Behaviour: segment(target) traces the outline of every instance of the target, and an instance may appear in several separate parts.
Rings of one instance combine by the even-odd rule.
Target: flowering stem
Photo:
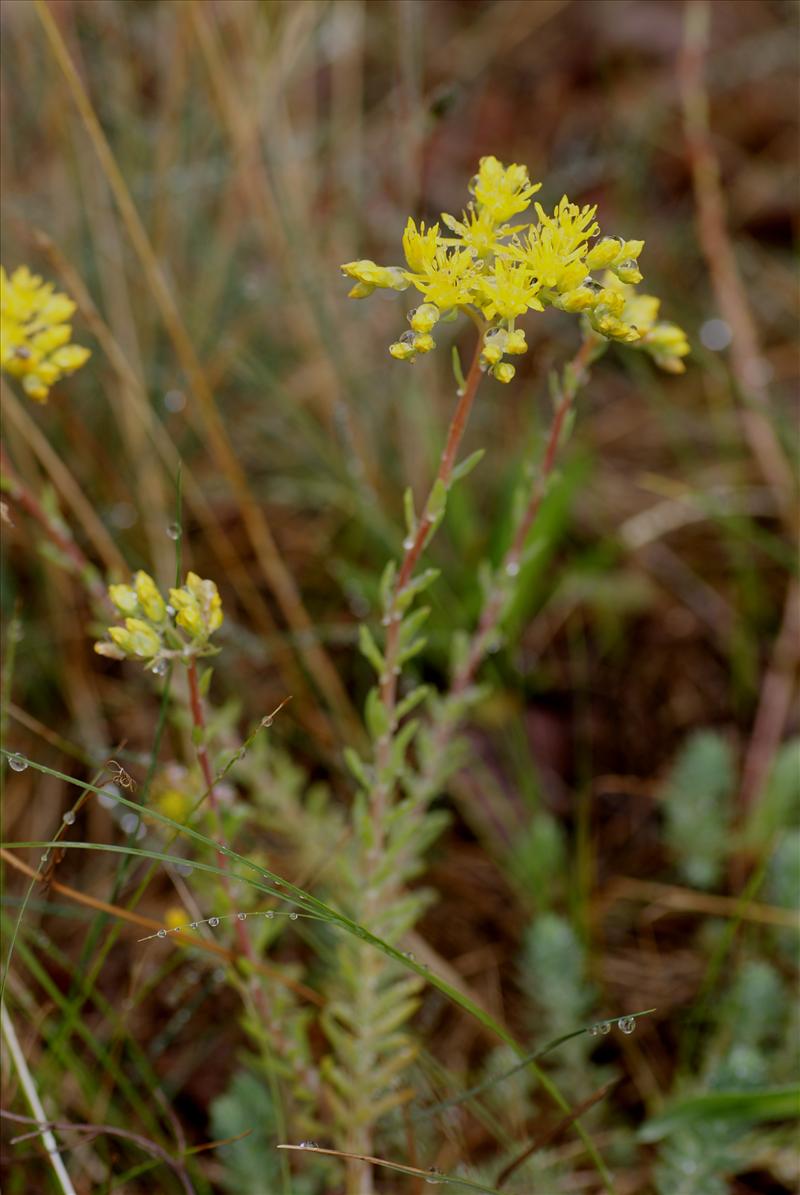
[[[206,724],[201,693],[196,659],[192,658],[187,670],[188,676],[191,715],[195,735],[197,756],[199,761],[214,822],[214,835],[218,838],[221,832],[219,809],[214,783],[214,777],[206,742]],[[242,952],[249,961],[255,961],[255,954],[244,922],[234,919],[234,925],[238,942]],[[221,870],[226,873],[222,878],[223,885],[230,901],[231,893],[227,859],[223,852],[217,849],[217,859]]]
[[[518,574],[527,538],[536,520],[554,468],[565,423],[578,391],[585,381],[587,367],[597,347],[597,338],[587,336],[567,369],[553,417],[541,467],[538,472],[526,506],[498,572],[496,580],[482,613],[464,660],[453,678],[451,696],[458,698],[462,696],[471,683],[475,673],[486,653],[488,644],[501,616],[507,592],[503,578]]]
[[[442,452],[435,482],[430,492],[412,542],[405,551],[387,611],[388,625],[384,655],[385,667],[380,682],[380,697],[393,729],[397,689],[397,662],[401,621],[399,598],[409,581],[435,521],[435,515],[431,513],[433,493],[438,483],[449,486],[458,451],[482,376],[480,357],[483,346],[483,329],[481,329],[465,384],[461,389]],[[378,778],[373,795],[373,819],[375,827],[376,850],[380,850],[383,818],[389,796],[389,785],[382,778],[389,766],[391,747],[391,732],[378,741],[376,756]]]

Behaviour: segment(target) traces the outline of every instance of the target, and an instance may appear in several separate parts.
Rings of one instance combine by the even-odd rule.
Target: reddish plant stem
[[[215,821],[215,835],[219,835],[221,828],[218,803],[212,769],[205,740],[206,724],[196,662],[193,658],[187,668],[192,721],[196,736],[196,751],[206,787],[206,791]],[[253,978],[249,986],[250,993],[262,1024],[286,1059],[290,1059],[290,1047],[279,1025],[271,1015],[266,994],[259,981]],[[242,955],[253,965],[258,966],[257,955],[249,935],[246,922],[234,918],[234,925],[237,941]],[[217,850],[217,858],[223,873],[222,882],[230,903],[231,899],[230,878],[228,872],[228,861],[222,850]],[[318,1087],[318,1077],[314,1067],[301,1067],[299,1072],[301,1080],[313,1091]]]
[[[39,501],[18,475],[4,448],[0,444],[0,468],[7,492],[14,502],[39,524],[49,540],[69,562],[88,590],[92,598],[98,602],[108,605],[108,596],[97,571],[71,536],[48,514]]]
[[[378,777],[373,793],[372,809],[375,828],[375,853],[380,852],[382,841],[382,823],[390,793],[389,786],[381,777],[389,766],[397,689],[397,676],[395,671],[397,664],[401,619],[398,600],[405,587],[411,580],[415,566],[423,550],[434,520],[430,513],[433,490],[432,486],[411,545],[405,551],[387,612],[388,624],[384,656],[385,660],[384,673],[380,680],[380,698],[389,717],[390,732],[377,743],[376,762]],[[459,392],[458,399],[441,455],[434,486],[439,482],[449,485],[459,448],[482,376],[480,356],[483,346],[483,331],[481,330],[463,389]]]
[[[221,828],[214,778],[206,743],[206,724],[199,682],[196,659],[192,658],[187,670],[188,676],[191,714],[196,737],[196,751],[206,787],[206,792],[213,815],[215,837],[219,836]],[[238,943],[243,954],[250,962],[254,962],[256,957],[245,923],[235,918],[234,925]],[[223,885],[230,901],[231,892],[227,858],[223,852],[217,849],[217,859],[221,870],[225,873],[222,878]],[[256,994],[263,996],[259,987]]]
[[[744,761],[739,798],[741,810],[746,813],[759,796],[767,780],[772,762],[778,749],[790,711],[800,655],[800,584],[793,578],[788,584],[782,619],[761,689],[758,706]]]
[[[539,469],[524,512],[518,524],[511,543],[500,566],[494,586],[484,607],[478,625],[463,663],[456,672],[451,688],[451,696],[461,697],[472,682],[475,673],[486,653],[488,643],[500,619],[506,595],[506,589],[503,578],[519,571],[522,556],[529,533],[537,518],[556,460],[564,426],[578,390],[585,380],[586,370],[597,342],[587,336],[566,372],[567,384],[562,387],[553,417],[542,463]]]

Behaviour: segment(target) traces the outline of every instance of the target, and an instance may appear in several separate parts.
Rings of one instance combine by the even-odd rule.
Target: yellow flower
[[[515,164],[505,167],[493,156],[486,156],[480,159],[479,170],[472,183],[470,189],[480,207],[495,224],[502,224],[514,215],[526,211],[532,197],[541,187],[541,183],[531,184],[526,166]]]
[[[54,292],[53,284],[43,282],[40,276],[32,274],[27,266],[19,266],[9,279],[4,269],[0,266],[0,367],[12,376],[20,378],[25,392],[36,401],[46,402],[50,388],[62,377],[72,373],[83,365],[90,355],[89,350],[69,343],[73,331],[68,321],[75,309],[75,303],[64,294]]]
[[[421,222],[418,230],[414,220],[409,217],[402,239],[403,248],[407,263],[412,273],[423,274],[433,267],[439,247],[439,227],[437,223],[426,231],[424,223]]]
[[[441,218],[444,224],[459,236],[451,238],[442,238],[443,244],[472,249],[477,258],[487,258],[500,247],[500,238],[511,234],[519,229],[513,229],[507,226],[498,227],[491,215],[486,209],[473,210],[463,213],[463,220],[459,221],[446,213],[442,213]]]
[[[511,219],[527,209],[541,184],[531,183],[526,166],[514,163],[506,167],[492,155],[483,157],[469,188],[473,197],[459,219],[442,212],[441,223],[451,235],[441,235],[439,222],[429,227],[408,218],[402,238],[407,269],[380,266],[366,259],[341,267],[356,283],[349,295],[360,298],[381,286],[400,290],[412,284],[425,300],[407,315],[411,328],[388,347],[393,358],[410,362],[436,347],[431,334],[439,321],[450,322],[463,308],[482,329],[481,364],[503,382],[511,380],[514,368],[502,357],[526,352],[524,332],[514,322],[530,311],[542,311],[546,305],[581,316],[601,335],[645,349],[663,369],[680,370],[688,348],[684,334],[674,325],[656,323],[657,301],[647,296],[636,296],[637,309],[629,309],[629,285],[642,281],[638,261],[645,242],[614,236],[600,237],[595,205],[575,205],[564,195],[551,213],[535,202],[536,223],[511,225]],[[178,601],[178,625],[198,637],[205,622],[189,593]],[[599,269],[607,272],[602,284],[591,274]]]
[[[469,303],[471,296],[471,286],[477,275],[475,260],[470,250],[455,251],[449,254],[445,246],[440,246],[432,259],[426,262],[424,270],[418,273],[409,274],[409,279],[429,303],[444,311]]]
[[[497,314],[503,319],[513,320],[529,309],[542,310],[542,306],[536,295],[541,286],[526,265],[509,262],[499,257],[494,263],[492,276],[478,278],[475,287],[476,301],[485,316],[489,321]]]

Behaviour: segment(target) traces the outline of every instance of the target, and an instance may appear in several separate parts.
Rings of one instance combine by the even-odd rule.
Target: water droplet
[[[166,613],[171,617],[175,615],[176,611],[174,606],[169,603],[166,607]]]
[[[715,318],[707,321],[702,325],[699,332],[700,340],[704,347],[712,351],[721,351],[729,346],[732,340],[732,331],[730,325],[724,320]]]
[[[199,923],[196,921],[194,921],[190,923],[190,928],[194,929],[198,928]]]
[[[76,816],[73,810],[68,810],[63,814],[62,819],[63,823],[67,825],[71,825],[75,824]]]
[[[111,785],[98,793],[98,802],[105,808],[111,808],[117,804],[117,797],[119,790],[116,785]]]
[[[609,1034],[611,1030],[611,1022],[603,1022],[598,1027],[599,1033],[604,1036]]]
[[[298,1148],[303,1149],[315,1149],[319,1148],[318,1142],[311,1140],[307,1140],[300,1142]]]
[[[392,620],[390,614],[384,614],[381,620],[381,626],[387,627],[390,625]]]
[[[186,404],[186,396],[181,390],[171,389],[165,393],[163,401],[165,408],[169,411],[174,413],[183,409]]]
[[[416,339],[417,333],[411,330],[409,330],[402,333],[398,339],[400,344],[409,345],[413,345]]]
[[[424,1180],[427,1185],[441,1185],[440,1179],[436,1177],[429,1177]],[[428,1174],[432,1176],[440,1175],[444,1172],[435,1167],[430,1167],[428,1173]]]
[[[213,928],[218,926],[220,922],[218,917],[211,917],[208,921],[209,926]]]
[[[244,912],[238,912],[236,915],[238,921],[245,921],[248,915]]]
[[[415,957],[414,952],[408,951],[403,952],[404,957],[412,961],[415,961]]]
[[[590,276],[587,276],[581,284],[581,288],[589,289],[592,293],[597,294],[603,289],[602,284]]]
[[[516,577],[520,571],[520,563],[516,560],[512,560],[507,563],[505,570],[507,576],[512,577]]]
[[[166,937],[167,933],[166,929],[162,928],[157,931],[157,936],[162,939]]]
[[[272,878],[272,882],[275,887],[282,887],[282,881],[277,877],[273,879]],[[267,875],[264,877],[269,880],[271,877]]]
[[[629,1035],[633,1033],[636,1027],[636,1021],[634,1017],[625,1017],[619,1019],[618,1026],[622,1033]]]
[[[176,523],[172,523],[167,527],[166,531],[167,537],[176,542],[181,536],[181,529],[180,525]]]
[[[289,916],[291,920],[297,920],[299,915],[295,912],[290,912]]]
[[[168,669],[167,661],[163,659],[160,659],[155,661],[151,668],[151,672],[156,675],[161,676],[165,675]]]
[[[46,864],[49,860],[49,851],[45,851],[40,857],[40,864]]]
[[[28,766],[28,760],[20,754],[14,754],[9,757],[9,764],[12,770],[16,772],[23,772]]]
[[[593,1037],[597,1037],[600,1033],[600,1026],[597,1024],[593,1024],[595,1025],[590,1026],[588,1030],[589,1035]]]
[[[407,551],[411,550],[414,546],[415,542],[415,538],[411,536],[406,536],[408,537],[404,538],[402,546]]]
[[[139,829],[139,818],[134,812],[128,812],[123,815],[120,820],[120,825],[123,831],[128,834],[133,834]]]
[[[265,913],[265,916],[269,919],[273,919],[274,917],[274,911],[270,910]]]
[[[193,866],[188,863],[181,863],[176,865],[176,872],[182,876],[190,876],[193,872]]]

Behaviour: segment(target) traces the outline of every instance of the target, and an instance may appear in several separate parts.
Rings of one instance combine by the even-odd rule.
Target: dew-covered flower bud
[[[512,380],[516,372],[515,368],[512,364],[505,362],[501,362],[492,369],[494,377],[500,382],[506,384]]]
[[[416,350],[413,343],[405,343],[400,340],[389,345],[389,352],[396,360],[408,361],[413,359],[416,355]]]
[[[636,262],[632,259],[627,259],[612,267],[613,271],[622,282],[628,284],[636,284],[642,281],[642,275]]]
[[[417,332],[422,333],[429,333],[440,319],[441,315],[438,307],[432,303],[423,303],[408,313],[408,319],[412,329]]]
[[[625,244],[623,238],[616,236],[605,236],[590,249],[585,259],[585,267],[590,270],[605,269],[621,258]]]

